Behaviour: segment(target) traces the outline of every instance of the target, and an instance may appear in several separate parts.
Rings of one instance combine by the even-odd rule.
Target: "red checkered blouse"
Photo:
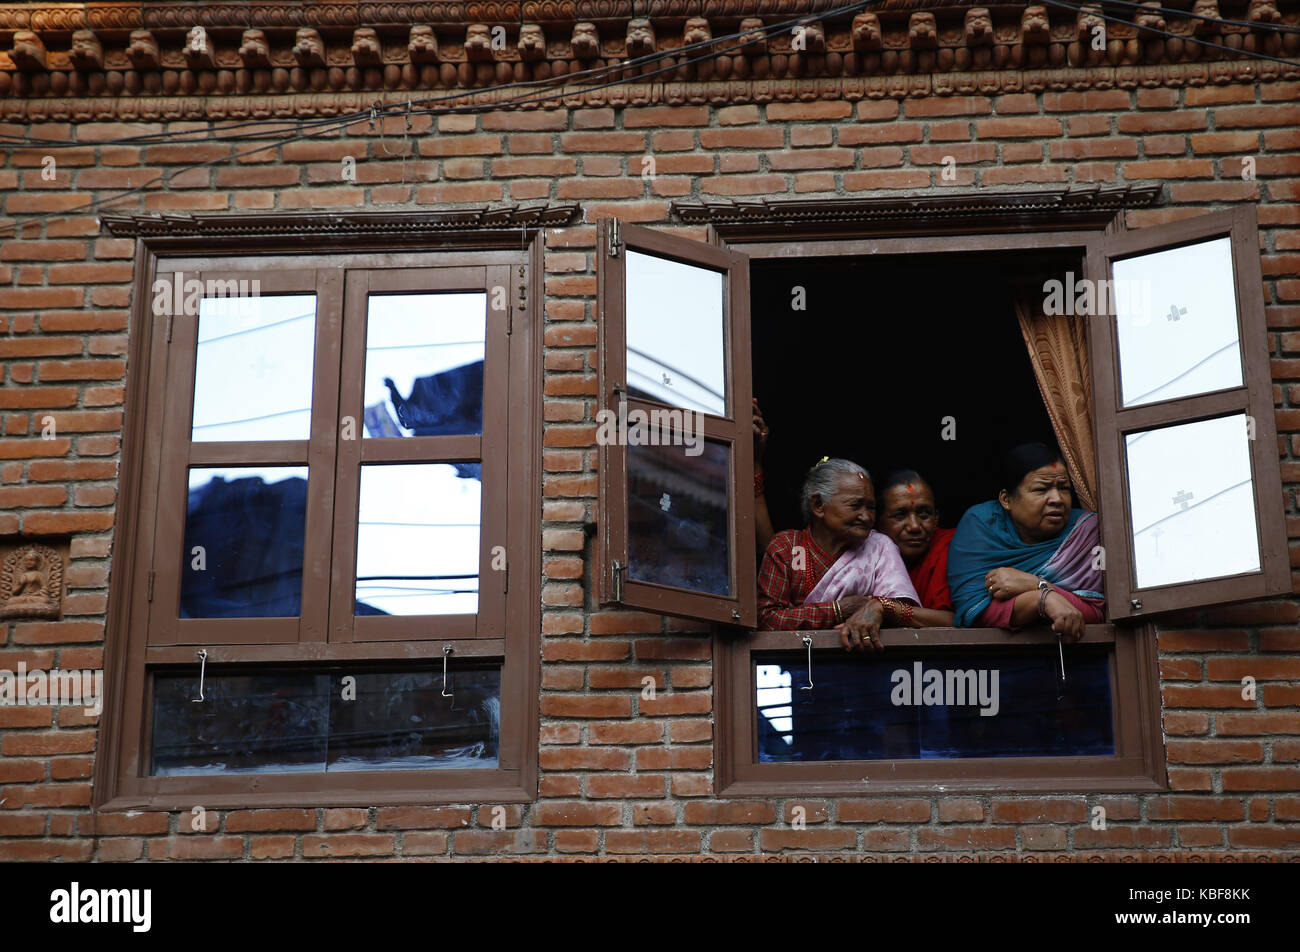
[[[815,543],[809,530],[803,529],[781,531],[772,538],[765,553],[758,577],[759,596],[758,603],[761,628],[770,630],[831,629],[837,624],[832,602],[804,603],[805,599],[831,567],[834,561]],[[803,549],[802,568],[793,568],[795,546]]]

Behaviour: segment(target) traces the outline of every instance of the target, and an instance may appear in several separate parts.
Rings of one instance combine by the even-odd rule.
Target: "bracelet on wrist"
[[[1053,590],[1049,587],[1040,587],[1040,593],[1038,603],[1038,609],[1039,617],[1044,620],[1050,620],[1045,608],[1047,596]]]

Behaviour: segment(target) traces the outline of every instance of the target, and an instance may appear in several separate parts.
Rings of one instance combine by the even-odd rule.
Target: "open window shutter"
[[[1251,206],[1160,226],[1098,237],[1088,244],[1088,278],[1107,282],[1096,294],[1096,307],[1077,307],[1076,313],[1099,314],[1091,322],[1096,433],[1108,609],[1112,620],[1291,592],[1255,211]]]
[[[600,348],[598,431],[600,483],[599,570],[601,600],[660,613],[752,627],[757,623],[755,560],[748,258],[731,250],[605,219],[598,228],[598,284]]]

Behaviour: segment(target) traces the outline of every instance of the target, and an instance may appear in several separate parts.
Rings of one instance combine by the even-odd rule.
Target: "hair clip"
[[[811,473],[821,465],[829,461],[829,456],[824,456],[807,471]]]

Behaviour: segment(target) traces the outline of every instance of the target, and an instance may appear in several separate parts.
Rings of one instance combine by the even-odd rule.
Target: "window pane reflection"
[[[307,467],[212,468],[195,466],[189,470],[189,487],[181,581],[180,618],[291,617],[300,615],[304,550],[307,478]]]
[[[480,292],[370,295],[368,304],[366,361],[364,381],[365,431],[368,438],[481,434],[487,294]]]
[[[1243,381],[1230,238],[1224,237],[1116,261],[1113,266],[1115,311],[1117,320],[1123,405],[1128,407],[1241,386]]]
[[[1010,654],[991,651],[911,654],[872,659],[847,659],[831,654],[815,654],[813,661],[813,691],[799,689],[808,683],[806,654],[757,657],[755,661],[758,753],[759,762],[915,759],[1038,756],[1108,756],[1114,754],[1108,648],[1095,646],[1066,646],[1065,653],[1066,679],[1060,680],[1057,646],[1027,647]],[[916,695],[912,681],[917,680],[919,662],[921,687],[932,680],[926,672],[943,671],[944,694]]]
[[[673,405],[721,416],[726,413],[724,337],[724,277],[722,273],[630,250],[626,250],[626,332],[628,393]]]
[[[731,595],[729,537],[729,448],[724,444],[703,439],[696,448],[703,450],[697,455],[689,455],[690,446],[629,446],[627,454],[628,476],[629,578],[718,595]]]
[[[495,768],[498,764],[500,704],[500,669],[452,669],[444,686],[440,661],[429,663],[429,670],[375,671],[341,669],[310,674],[301,671],[222,675],[209,668],[204,681],[204,701],[195,703],[199,672],[154,677],[151,775],[192,775],[226,773],[318,773],[362,770]]]
[[[314,294],[243,298],[203,298],[200,303],[191,440],[195,442],[234,441],[307,440],[310,432],[316,300]]]
[[[405,615],[470,614],[478,611],[481,490],[481,463],[456,463],[446,464],[363,465],[361,475],[355,599],[357,615]]]
[[[1239,414],[1126,435],[1126,443],[1136,585],[1142,588],[1258,571],[1261,567],[1246,415]]]

